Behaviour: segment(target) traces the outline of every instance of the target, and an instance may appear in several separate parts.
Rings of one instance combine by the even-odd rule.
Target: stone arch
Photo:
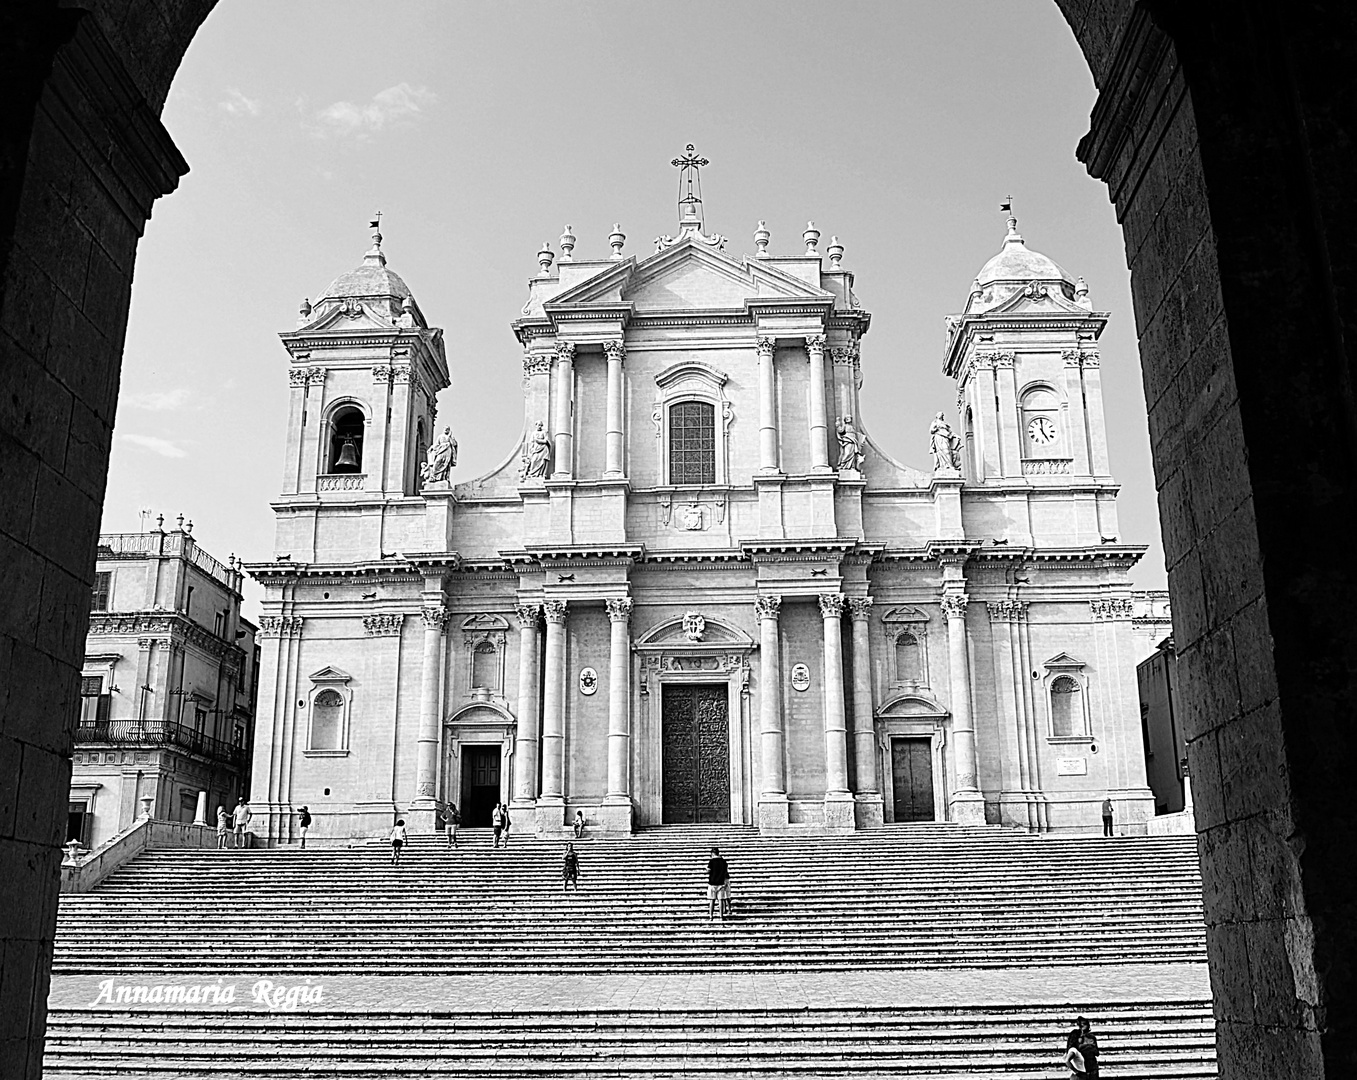
[[[1165,541],[1189,727],[1222,1074],[1294,1080],[1349,1073],[1357,1060],[1357,983],[1335,959],[1353,954],[1357,880],[1331,869],[1352,864],[1357,811],[1347,793],[1357,752],[1348,717],[1357,673],[1357,572],[1323,543],[1295,544],[1295,537],[1324,537],[1357,499],[1357,413],[1351,376],[1357,329],[1357,241],[1349,206],[1357,152],[1344,134],[1354,126],[1349,73],[1357,69],[1357,12],[1352,5],[1174,4],[1159,0],[1056,0],[1084,54],[1101,95],[1077,154],[1108,187],[1127,240]],[[0,537],[31,577],[66,583],[45,602],[53,617],[84,626],[112,421],[136,244],[156,198],[173,190],[187,166],[157,119],[180,59],[215,0],[89,0],[89,9],[38,0],[0,16],[0,58],[11,113],[0,137],[0,417],[6,464],[36,498],[6,498]],[[13,914],[4,934],[22,961],[7,965],[6,980],[17,1000],[35,1001],[50,961],[56,865],[71,746],[62,725],[79,680],[79,633],[53,644],[15,609],[0,615],[0,663],[48,673],[3,703],[0,752],[21,765],[25,831],[0,837],[0,872],[45,901]],[[6,1015],[0,1041],[29,1051],[16,1070],[34,1072],[43,1034],[39,1007]],[[92,252],[79,292],[61,291],[43,260],[76,249]],[[72,92],[95,128],[73,124],[52,87]],[[1285,905],[1238,903],[1235,896],[1286,897]],[[66,455],[67,437],[78,427],[83,454]],[[72,191],[90,212],[76,216],[64,208]],[[1248,877],[1251,889],[1216,888],[1226,878]],[[65,159],[43,158],[38,147],[63,146]],[[105,222],[94,244],[90,220]]]

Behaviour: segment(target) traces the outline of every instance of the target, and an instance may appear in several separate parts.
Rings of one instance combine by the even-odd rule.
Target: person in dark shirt
[[[713,845],[707,869],[708,882],[709,921],[715,918],[719,906],[720,915],[723,921],[729,909],[729,884],[730,875],[728,866],[717,847]]]
[[[1115,835],[1113,826],[1114,810],[1114,805],[1109,797],[1104,800],[1101,810],[1103,827],[1103,833],[1104,837],[1112,837]]]
[[[568,842],[565,851],[563,865],[563,891],[568,891],[570,884],[574,884],[577,892],[579,888],[578,882],[579,864],[578,856],[573,847],[573,843]]]
[[[1091,1025],[1087,1018],[1081,1016],[1076,1018],[1076,1026],[1068,1033],[1066,1043],[1066,1060],[1071,1066],[1071,1077],[1087,1080],[1098,1080],[1099,1075],[1098,1060],[1098,1043],[1091,1031]],[[1072,1064],[1070,1050],[1077,1051],[1079,1056]],[[1083,1071],[1079,1071],[1074,1066],[1079,1063],[1082,1058]]]
[[[301,850],[305,848],[306,842],[307,832],[312,822],[312,817],[307,806],[303,805],[298,810],[299,819],[300,841]]]

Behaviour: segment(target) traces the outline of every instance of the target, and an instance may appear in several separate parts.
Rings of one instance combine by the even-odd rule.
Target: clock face
[[[1035,445],[1048,445],[1056,439],[1057,433],[1055,425],[1051,419],[1043,416],[1039,416],[1032,419],[1028,425],[1028,432],[1029,438]]]

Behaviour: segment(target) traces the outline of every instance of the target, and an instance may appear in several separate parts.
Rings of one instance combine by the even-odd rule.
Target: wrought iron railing
[[[238,766],[244,763],[244,748],[231,743],[199,732],[192,728],[176,722],[156,719],[141,721],[124,720],[101,722],[83,722],[76,728],[75,739],[77,744],[104,744],[124,746],[168,746],[188,751],[222,762]]]

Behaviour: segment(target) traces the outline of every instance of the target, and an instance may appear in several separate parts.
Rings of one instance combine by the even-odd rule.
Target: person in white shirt
[[[406,826],[403,819],[398,819],[390,834],[390,839],[392,846],[392,863],[398,865],[402,849],[407,840]]]
[[[234,828],[235,848],[242,848],[246,846],[246,830],[252,815],[247,802],[242,798],[238,802],[232,814],[232,819]]]

